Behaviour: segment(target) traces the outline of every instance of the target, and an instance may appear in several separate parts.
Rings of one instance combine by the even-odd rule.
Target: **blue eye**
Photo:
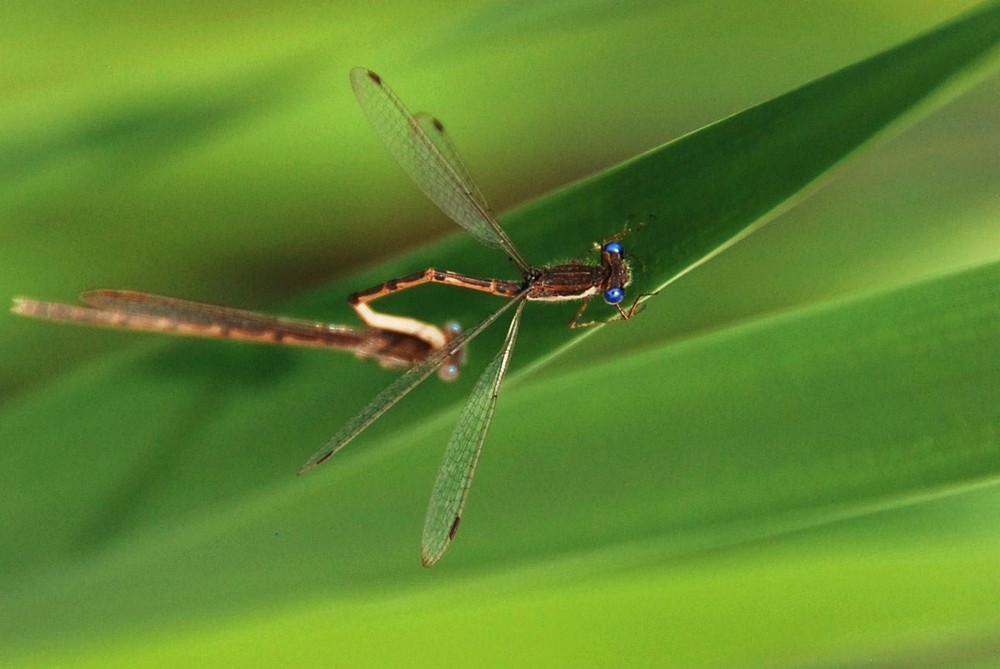
[[[621,245],[617,242],[610,242],[604,245],[603,250],[608,253],[623,255],[623,249]]]
[[[604,295],[604,299],[606,303],[613,305],[619,304],[624,298],[625,294],[622,288],[614,287],[616,288],[611,288],[605,291]]]
[[[456,379],[459,373],[459,369],[457,365],[453,364],[445,364],[439,370],[439,377],[445,381],[452,381]]]

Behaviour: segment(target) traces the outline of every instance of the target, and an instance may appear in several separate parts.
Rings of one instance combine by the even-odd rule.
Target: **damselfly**
[[[82,306],[15,297],[11,311],[15,314],[52,321],[102,327],[197,337],[236,340],[290,346],[324,348],[353,352],[357,357],[372,360],[387,368],[405,368],[427,360],[431,352],[441,349],[461,331],[457,323],[449,323],[442,329],[415,320],[409,328],[420,332],[421,336],[373,328],[357,328],[314,321],[268,315],[261,313],[127,290],[93,290],[81,294]],[[439,359],[437,368],[442,379],[451,380],[457,376],[462,354],[460,350]]]
[[[349,300],[361,319],[372,328],[419,334],[406,329],[405,319],[374,311],[368,304],[386,295],[426,283],[440,283],[481,291],[508,298],[508,302],[482,322],[458,336],[400,377],[382,392],[305,464],[300,473],[307,472],[336,453],[429,375],[443,359],[454,354],[512,307],[514,314],[501,349],[482,374],[462,410],[439,469],[424,524],[421,551],[423,565],[433,566],[456,534],[484,440],[495,406],[498,392],[510,360],[524,303],[529,300],[548,301],[584,300],[570,326],[585,325],[578,322],[591,298],[598,293],[624,320],[633,316],[641,300],[637,298],[629,309],[621,307],[631,275],[619,240],[606,240],[600,247],[600,264],[576,263],[537,267],[529,265],[505,233],[445,133],[441,122],[425,114],[412,114],[376,73],[359,67],[351,72],[352,87],[376,133],[409,176],[437,206],[480,242],[504,252],[522,275],[521,280],[483,279],[433,268],[350,295]]]

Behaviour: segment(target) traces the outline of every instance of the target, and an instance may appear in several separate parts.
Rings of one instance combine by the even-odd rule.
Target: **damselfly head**
[[[601,257],[602,265],[608,269],[602,288],[602,297],[608,305],[619,305],[625,298],[624,288],[631,282],[631,276],[629,268],[623,257],[624,253],[622,245],[616,241],[610,241],[603,244],[601,248]]]
[[[615,305],[621,303],[624,299],[625,294],[623,289],[619,287],[614,287],[606,290],[603,296],[606,303],[610,305]]]
[[[460,366],[464,364],[465,352],[464,346],[451,354],[442,364],[438,371],[439,379],[446,381],[452,381],[456,379],[459,373]],[[446,340],[446,345],[449,343],[462,332],[461,325],[454,321],[447,322],[443,330]]]

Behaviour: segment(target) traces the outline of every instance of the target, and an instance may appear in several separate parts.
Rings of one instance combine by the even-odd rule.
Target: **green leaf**
[[[988,574],[997,543],[939,544],[933,556],[904,541],[887,551],[877,543],[906,533],[908,504],[950,494],[956,499],[927,504],[944,528],[997,502],[978,486],[996,483],[1000,469],[1000,293],[1000,262],[706,332],[660,334],[668,288],[635,321],[581,333],[563,327],[573,309],[536,305],[526,313],[508,384],[500,400],[460,536],[434,572],[420,570],[417,549],[423,510],[440,453],[478,362],[491,358],[504,328],[475,340],[465,378],[453,387],[425,385],[316,474],[301,480],[292,474],[326,437],[394,376],[369,364],[307,351],[243,348],[213,342],[151,343],[148,349],[112,356],[8,404],[0,416],[3,472],[0,634],[5,646],[40,664],[192,664],[201,652],[221,663],[276,657],[283,664],[508,663],[612,664],[631,648],[640,664],[692,666],[726,663],[855,660],[867,650],[892,657],[895,638],[916,639],[908,648],[935,645],[927,627],[961,629],[960,651],[979,647],[973,634],[1000,595]],[[626,216],[656,217],[625,239],[642,265],[634,291],[658,290],[746,234],[841,160],[911,112],[953,77],[970,73],[1000,38],[1000,7],[991,5],[950,25],[701,130],[515,211],[503,221],[527,258],[543,263],[574,255],[620,228]],[[349,290],[429,266],[510,274],[502,256],[459,236],[344,278],[300,305],[305,310],[338,303]],[[496,304],[481,296],[451,293],[439,302],[412,293],[393,298],[393,308],[438,321],[455,316],[470,324]],[[951,571],[963,603],[944,607],[933,585],[905,598],[890,595]],[[798,635],[808,592],[832,608]],[[753,635],[760,610],[779,611],[787,620]],[[859,610],[874,611],[869,631],[850,627]],[[677,604],[689,611],[682,626],[670,625]],[[786,537],[781,544],[743,545],[766,537]],[[737,630],[735,646],[726,645],[723,630]],[[852,605],[832,607],[847,590]]]

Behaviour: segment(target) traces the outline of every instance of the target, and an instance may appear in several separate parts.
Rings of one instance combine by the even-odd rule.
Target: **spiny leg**
[[[622,229],[618,232],[604,240],[604,244],[610,241],[619,241],[634,232],[637,232],[653,221],[655,221],[655,216],[651,214],[634,225],[632,225],[633,216],[628,216]]]
[[[582,300],[582,304],[574,316],[569,323],[567,327],[574,328],[578,328],[589,327],[598,324],[598,321],[591,321],[584,323],[579,323],[579,320],[587,308],[591,300],[589,297]]]
[[[618,312],[620,318],[611,318],[605,321],[593,320],[581,323],[579,321],[590,302],[589,298],[585,300],[569,324],[569,328],[585,328],[603,324],[628,320],[635,316],[644,306],[644,299],[656,294],[657,293],[641,293],[634,301],[628,309],[624,309],[620,304],[614,305]]]
[[[659,291],[651,293],[642,293],[637,296],[628,310],[624,310],[620,305],[616,305],[621,317],[620,319],[614,319],[615,321],[622,320],[628,320],[636,315],[643,309],[646,298],[656,295]]]

